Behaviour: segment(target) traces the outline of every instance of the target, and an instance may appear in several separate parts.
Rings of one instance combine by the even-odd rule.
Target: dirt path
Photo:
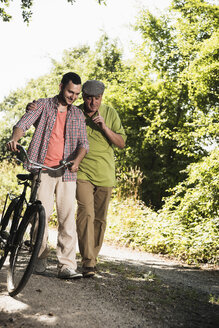
[[[219,327],[219,307],[218,303],[219,293],[219,271],[215,269],[199,269],[189,266],[183,265],[176,261],[172,261],[159,256],[104,245],[100,255],[99,272],[96,278],[75,280],[61,280],[56,277],[56,260],[55,251],[52,251],[49,261],[49,266],[45,275],[33,275],[24,290],[14,298],[9,297],[6,290],[6,265],[0,272],[0,327],[27,328],[35,327],[90,328],[163,328],[168,327],[202,328]],[[55,236],[53,236],[50,243],[55,244]],[[80,270],[80,262],[78,258],[78,265]]]

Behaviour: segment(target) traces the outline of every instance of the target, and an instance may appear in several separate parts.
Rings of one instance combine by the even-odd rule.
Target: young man
[[[85,115],[89,147],[89,152],[84,158],[80,165],[77,175],[77,180],[76,197],[78,205],[76,225],[77,229],[80,253],[82,257],[83,269],[83,277],[91,277],[95,275],[97,257],[102,246],[106,225],[106,220],[108,207],[112,190],[115,183],[115,168],[113,147],[116,146],[122,149],[125,145],[126,136],[119,117],[116,111],[112,108],[101,103],[103,94],[105,87],[102,82],[94,80],[89,80],[83,85],[82,92],[84,103],[80,107],[83,111]]]
[[[63,159],[67,161],[72,160],[72,166],[68,169],[62,169],[52,173],[48,170],[42,171],[41,182],[37,197],[42,203],[45,209],[46,215],[46,225],[45,232],[37,263],[35,268],[35,272],[42,273],[46,270],[47,258],[49,250],[47,245],[48,233],[48,220],[53,211],[54,195],[56,196],[56,202],[58,221],[58,240],[57,244],[58,274],[58,278],[80,278],[82,275],[76,272],[76,228],[74,214],[74,203],[72,200],[75,194],[77,170],[81,161],[89,149],[86,131],[86,127],[83,113],[80,109],[72,105],[78,97],[81,90],[81,79],[77,74],[70,72],[63,76],[61,81],[59,94],[52,98],[39,99],[35,103],[35,110],[28,110],[16,125],[14,126],[11,140],[7,143],[7,148],[13,151],[17,151],[17,145],[20,138],[24,136],[25,132],[34,124],[35,130],[28,150],[28,154],[31,160],[41,163],[49,167],[58,167]]]

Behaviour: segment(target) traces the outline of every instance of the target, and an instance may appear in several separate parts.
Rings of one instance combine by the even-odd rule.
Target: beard
[[[59,100],[62,104],[63,105],[65,106],[70,105],[73,103],[73,100],[68,98],[68,97],[65,96],[62,90],[61,91],[59,94]]]

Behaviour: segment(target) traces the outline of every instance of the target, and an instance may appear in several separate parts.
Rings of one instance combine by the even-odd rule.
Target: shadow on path
[[[98,265],[99,271],[95,278],[75,280],[61,280],[57,278],[56,261],[55,251],[51,252],[48,269],[44,275],[33,275],[24,290],[14,298],[8,297],[6,289],[6,266],[0,272],[0,327],[11,327],[15,328],[22,327],[42,327],[111,328],[175,328],[179,327],[192,328],[218,328],[218,319],[217,315],[219,306],[214,303],[215,297],[210,298],[209,293],[202,288],[194,288],[192,281],[198,276],[199,282],[207,280],[208,285],[214,290],[214,285],[209,280],[218,277],[218,271],[204,271],[182,266],[170,261],[144,253],[132,254],[127,255],[126,249],[121,251],[111,248],[106,251],[106,245],[101,253],[100,261]],[[137,259],[137,254],[141,259]]]

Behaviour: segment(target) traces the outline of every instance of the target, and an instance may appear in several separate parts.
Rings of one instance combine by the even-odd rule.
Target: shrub
[[[144,203],[131,197],[122,200],[114,197],[109,205],[108,224],[106,234],[106,239],[127,246],[136,247],[143,250],[152,252],[172,255],[189,263],[207,263],[218,264],[219,224],[218,213],[219,203],[218,192],[219,182],[218,174],[219,170],[218,153],[218,149],[215,149],[210,156],[206,157],[200,162],[189,166],[186,171],[188,178],[171,190],[172,195],[165,199],[165,206],[158,212],[153,211],[144,205]]]
[[[13,161],[2,160],[0,167],[0,211],[2,212],[6,196],[9,191],[14,193],[15,194],[22,190],[22,187],[18,185],[16,176],[19,172],[20,173],[28,172],[23,169],[22,165],[19,165]]]

